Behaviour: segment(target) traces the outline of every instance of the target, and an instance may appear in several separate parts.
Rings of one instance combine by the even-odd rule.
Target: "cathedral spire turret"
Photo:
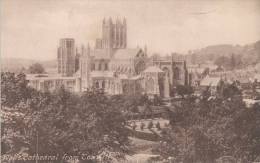
[[[111,25],[113,22],[111,17],[109,17],[109,24]]]
[[[90,46],[88,42],[87,47],[87,55],[90,56]]]
[[[124,16],[123,20],[123,24],[126,25],[126,18]]]

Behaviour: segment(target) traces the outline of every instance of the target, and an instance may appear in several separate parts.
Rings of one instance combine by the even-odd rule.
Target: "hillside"
[[[234,45],[228,44],[216,45],[208,46],[204,48],[195,50],[193,50],[187,55],[187,59],[192,62],[198,63],[201,62],[210,61],[214,61],[218,58],[222,56],[229,57],[233,54],[238,57],[242,57],[241,58],[245,65],[249,65],[253,64],[258,63],[260,62],[260,40],[256,42],[251,44],[240,46],[242,45]]]

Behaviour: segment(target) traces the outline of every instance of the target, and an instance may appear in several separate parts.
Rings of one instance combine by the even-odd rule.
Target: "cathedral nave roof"
[[[159,68],[155,66],[150,66],[143,71],[144,73],[151,72],[161,73],[165,72],[163,71]]]
[[[115,51],[114,56],[115,59],[130,59],[136,57],[141,51],[142,53],[142,49],[138,48],[134,48],[136,49],[119,49]]]
[[[115,71],[92,71],[91,73],[91,77],[102,77],[109,78],[113,78],[115,73],[113,72]]]

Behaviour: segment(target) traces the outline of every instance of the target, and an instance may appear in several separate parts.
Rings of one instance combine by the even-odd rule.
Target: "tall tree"
[[[1,75],[1,103],[3,106],[12,107],[19,103],[21,100],[25,100],[30,97],[31,93],[31,89],[27,87],[28,83],[28,82],[26,79],[25,74],[20,74],[16,75],[15,73],[6,72],[2,72]]]
[[[40,74],[45,73],[45,70],[43,66],[39,63],[35,63],[33,64],[28,68],[28,72],[32,74]]]
[[[4,74],[4,77],[13,80],[3,80],[1,84],[5,90],[1,100],[5,107],[4,117],[2,123],[3,130],[2,135],[3,139],[1,140],[2,146],[2,154],[14,154],[22,151],[31,155],[35,154],[44,155],[59,155],[59,161],[64,154],[93,157],[98,157],[107,162],[117,159],[123,158],[125,154],[129,152],[129,148],[128,131],[125,129],[126,121],[118,107],[123,101],[118,100],[113,102],[112,99],[104,95],[103,91],[93,90],[86,92],[82,95],[77,95],[69,92],[62,87],[53,93],[48,92],[44,93],[38,92],[27,87],[22,77],[11,74]],[[20,94],[24,93],[26,89],[31,90],[29,98],[22,98]],[[11,95],[17,94],[17,98],[13,101]],[[6,88],[14,88],[11,92]],[[19,78],[18,82],[15,78]]]
[[[231,70],[235,69],[236,67],[236,59],[234,54],[232,53],[230,60],[230,66]]]
[[[220,99],[218,98],[210,100],[203,100],[199,102],[188,100],[183,101],[180,108],[176,108],[171,117],[170,121],[171,127],[167,129],[163,133],[163,142],[159,149],[164,157],[174,156],[177,160],[185,162],[194,162],[198,161],[206,163],[209,162],[213,162],[218,158],[225,155],[230,155],[245,162],[245,160],[252,161],[259,155],[260,141],[259,125],[260,113],[259,109],[255,109],[260,106],[254,106],[253,108],[247,109],[245,105],[240,97],[234,97],[230,99]]]

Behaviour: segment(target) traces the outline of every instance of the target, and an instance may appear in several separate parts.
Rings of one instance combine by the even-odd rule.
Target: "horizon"
[[[256,0],[244,1],[240,0],[216,1],[209,2],[204,0],[192,1],[163,1],[165,2],[151,0],[131,1],[107,1],[103,0],[97,1],[88,0],[88,1],[77,0],[73,1],[69,0],[60,1],[40,0],[36,1],[30,0],[26,0],[22,2],[18,0],[2,0],[1,11],[1,58],[17,58],[46,61],[55,59],[57,54],[57,48],[59,43],[59,39],[66,37],[70,37],[74,38],[77,46],[85,45],[89,42],[93,49],[95,39],[101,37],[101,27],[103,18],[111,17],[114,22],[116,18],[126,18],[127,22],[127,26],[128,48],[143,47],[147,44],[148,54],[158,53],[163,56],[167,54],[175,53],[185,54],[190,50],[195,50],[204,48],[210,46],[227,44],[244,46],[260,40],[260,23],[256,20],[260,20],[260,2]],[[155,9],[159,14],[155,14]]]

